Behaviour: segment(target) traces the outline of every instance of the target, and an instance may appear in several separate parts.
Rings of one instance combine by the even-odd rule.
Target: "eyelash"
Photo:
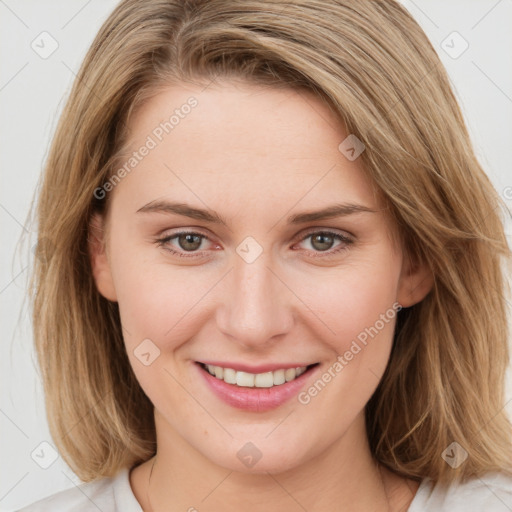
[[[344,243],[336,249],[327,251],[306,251],[313,257],[318,257],[326,259],[333,257],[346,250],[355,241],[350,238],[339,233],[327,230],[319,230],[315,231],[311,231],[299,240],[297,241],[302,242],[314,235],[322,234],[331,236]],[[191,252],[188,254],[178,251],[177,251],[165,245],[172,240],[177,238],[182,235],[197,235],[207,240],[211,240],[207,236],[197,232],[191,231],[181,231],[156,240],[157,245],[170,253],[179,257],[190,258],[196,258],[204,255],[200,252]]]

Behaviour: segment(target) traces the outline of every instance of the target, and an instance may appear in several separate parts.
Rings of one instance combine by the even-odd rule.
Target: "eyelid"
[[[311,228],[306,228],[300,232],[290,240],[294,243],[300,241],[314,233],[326,233],[330,232],[354,241],[356,237],[354,234],[348,231],[329,227],[309,227]],[[202,236],[211,242],[213,242],[212,237],[204,232],[203,228],[193,226],[167,229],[158,234],[156,238],[161,239],[178,236],[184,234],[197,234]]]
[[[310,227],[300,232],[293,240],[294,245],[304,241],[315,234],[325,234],[333,236],[340,242],[341,247],[337,246],[333,249],[325,251],[320,251],[304,250],[311,258],[319,258],[323,260],[327,260],[337,257],[351,246],[356,241],[356,237],[351,233],[334,228],[330,228]],[[194,227],[189,228],[175,228],[178,230],[167,235],[165,231],[154,241],[157,245],[167,251],[174,256],[193,259],[204,258],[206,250],[192,251],[188,253],[179,249],[178,250],[165,246],[181,235],[198,235],[211,243],[214,243],[210,236],[203,233],[202,229]]]
[[[354,241],[355,235],[345,230],[342,230],[338,228],[324,227],[310,227],[312,228],[307,228],[300,232],[294,240],[302,241],[304,238],[316,233],[332,233]]]
[[[182,235],[199,235],[205,240],[209,241],[210,243],[214,243],[210,236],[203,233],[201,229],[194,227],[189,228],[174,228],[178,230],[168,234],[168,230],[164,230],[161,234],[157,235],[156,239],[154,240],[156,244],[169,252],[179,255],[192,258],[196,255],[202,255],[205,250],[193,251],[188,254],[180,250],[172,249],[165,247],[165,244],[169,244],[172,240],[177,238]]]

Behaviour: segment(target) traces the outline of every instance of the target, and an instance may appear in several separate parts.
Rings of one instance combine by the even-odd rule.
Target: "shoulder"
[[[115,477],[99,479],[69,488],[37,501],[17,511],[18,512],[44,512],[48,511],[57,512],[96,512],[100,511],[105,512],[142,512],[142,509],[134,496],[129,483],[129,470],[125,467]]]
[[[473,477],[463,482],[455,483],[449,486],[435,485],[428,479],[423,480],[407,512],[442,512],[446,511],[455,512],[477,511],[494,512],[510,512],[512,508],[512,476],[499,472],[492,472],[479,477]]]

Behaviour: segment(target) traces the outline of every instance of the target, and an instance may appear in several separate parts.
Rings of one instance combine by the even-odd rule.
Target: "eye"
[[[210,240],[207,236],[197,232],[189,231],[182,231],[156,240],[157,245],[174,255],[181,257],[195,258],[204,256],[204,252],[199,250],[202,245],[204,240]],[[352,238],[340,233],[327,230],[311,232],[301,238],[300,242],[310,239],[313,250],[306,251],[314,257],[318,257],[327,258],[348,249],[348,246],[354,242]],[[330,249],[337,239],[341,243],[333,250]],[[178,245],[177,250],[171,245],[171,241],[175,241]]]
[[[311,232],[301,239],[301,243],[311,238],[310,246],[311,245],[314,251],[307,251],[314,257],[320,257],[327,258],[348,249],[348,246],[353,243],[353,239],[341,233],[326,230],[324,231],[317,231]],[[337,240],[341,242],[334,250],[330,250],[335,242]]]
[[[198,254],[201,255],[201,251],[197,252],[203,241],[203,239],[210,240],[207,236],[200,233],[189,231],[182,231],[162,238],[157,240],[157,245],[163,248],[171,253],[180,257],[198,257]],[[179,246],[180,251],[178,251],[169,246],[169,243],[175,239]],[[188,252],[191,254],[186,254]]]

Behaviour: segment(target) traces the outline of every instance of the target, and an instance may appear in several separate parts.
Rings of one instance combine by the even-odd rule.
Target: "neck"
[[[222,510],[228,512],[243,509],[252,511],[279,512],[283,510],[314,512],[328,510],[363,512],[376,510],[389,511],[401,509],[411,501],[418,486],[416,482],[403,480],[387,470],[380,471],[371,455],[364,427],[364,415],[358,416],[343,437],[319,454],[284,471],[242,472],[226,468],[214,463],[192,447],[160,417],[156,416],[158,452],[156,456],[132,471],[130,475],[130,482],[135,495],[144,510],[157,512],[161,510],[172,512],[185,510],[206,512]]]

